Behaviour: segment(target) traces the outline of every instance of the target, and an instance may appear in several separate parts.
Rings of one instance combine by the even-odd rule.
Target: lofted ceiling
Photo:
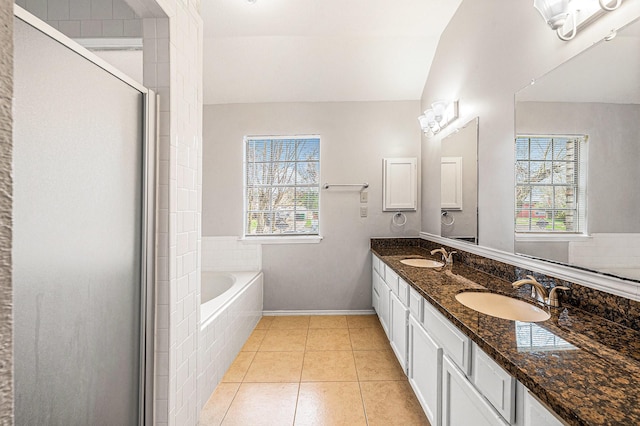
[[[254,4],[244,0],[203,0],[201,13],[204,23],[204,104],[281,102],[315,102],[419,100],[440,37],[462,0],[257,0]]]

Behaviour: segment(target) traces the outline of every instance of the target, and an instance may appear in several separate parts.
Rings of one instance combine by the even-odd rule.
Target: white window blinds
[[[245,137],[245,236],[319,235],[320,155],[320,136],[297,136],[293,137]]]

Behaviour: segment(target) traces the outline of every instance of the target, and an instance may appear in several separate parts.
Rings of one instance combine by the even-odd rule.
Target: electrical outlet
[[[360,202],[363,203],[367,203],[368,201],[368,192],[364,191],[360,192]]]
[[[363,218],[368,216],[368,207],[364,206],[361,206],[360,209],[360,217],[364,217]]]

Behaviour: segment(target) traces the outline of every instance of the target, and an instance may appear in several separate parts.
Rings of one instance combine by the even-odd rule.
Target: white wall
[[[407,213],[407,223],[401,230],[391,225],[392,213],[382,213],[382,158],[387,157],[420,157],[420,131],[416,119],[419,114],[419,101],[399,102],[324,103],[205,105],[204,112],[203,184],[203,236],[243,235],[243,136],[249,135],[321,134],[321,181],[332,183],[369,183],[369,217],[359,218],[359,191],[321,190],[320,232],[324,238],[319,244],[263,245],[263,269],[265,276],[265,310],[358,310],[371,309],[369,239],[373,236],[416,236],[420,230],[420,213]]]
[[[560,41],[548,27],[530,2],[491,0],[482,1],[464,0],[442,36],[422,96],[423,110],[436,99],[460,99],[460,123],[479,115],[479,245],[513,252],[514,242],[514,171],[514,93],[530,82],[586,48],[609,33],[611,29],[631,21],[640,15],[640,4],[636,2],[624,2],[620,9],[604,17],[578,34],[574,40],[567,42]],[[439,191],[431,182],[439,182],[440,140],[449,133],[445,131],[437,137],[425,138],[422,145],[423,200],[422,211],[422,227],[425,232],[440,234],[439,204],[431,202]]]

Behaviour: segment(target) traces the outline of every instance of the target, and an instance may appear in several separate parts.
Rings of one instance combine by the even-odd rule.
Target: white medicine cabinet
[[[410,158],[383,158],[383,211],[417,211],[417,158],[412,157]]]

